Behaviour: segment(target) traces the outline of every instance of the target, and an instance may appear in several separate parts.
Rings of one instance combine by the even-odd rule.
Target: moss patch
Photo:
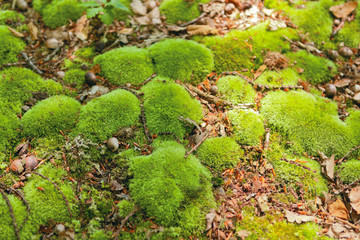
[[[16,37],[8,30],[7,26],[0,26],[0,66],[1,64],[17,62],[18,61],[17,56],[19,52],[23,50],[26,45],[25,44],[21,39]]]
[[[279,71],[265,71],[261,76],[257,78],[254,82],[257,83],[264,85],[273,86],[293,86],[297,85],[298,81],[300,78],[300,76],[295,69],[291,68],[286,68],[286,69]]]
[[[154,73],[152,62],[149,56],[149,52],[145,49],[141,49],[136,47],[122,47],[124,48],[119,48],[109,51],[94,58],[94,64],[100,64],[101,70],[103,75],[108,79],[110,83],[114,84],[137,83],[141,83],[144,81]]]
[[[17,11],[9,10],[2,10],[4,11],[0,11],[0,25],[4,25],[10,23],[15,23],[23,22],[25,21],[25,17],[21,14],[16,12]]]
[[[345,184],[350,184],[360,179],[360,160],[356,160],[354,159],[352,160],[348,160],[348,161],[341,164],[338,168],[339,171],[340,169],[340,180]]]
[[[168,77],[174,79],[185,80],[185,82],[198,83],[209,73],[213,70],[214,62],[212,54],[210,50],[204,46],[193,41],[181,39],[169,39],[156,43],[149,47],[150,53],[155,65],[155,69],[158,75],[162,77]]]
[[[78,69],[71,69],[67,71],[66,72],[64,79],[63,78],[64,83],[68,84],[72,87],[74,87],[79,90],[81,89],[83,84],[85,81],[85,77],[86,71],[85,71]]]
[[[246,103],[254,103],[255,100],[256,92],[251,85],[247,83],[247,81],[242,78],[238,76],[226,76],[219,78],[217,84],[220,94],[222,94],[225,99],[235,104]]]

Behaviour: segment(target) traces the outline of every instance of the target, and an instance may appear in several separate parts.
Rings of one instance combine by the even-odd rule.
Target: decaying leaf
[[[318,220],[317,219],[317,218],[313,216],[303,215],[296,213],[291,211],[285,210],[285,216],[290,223],[291,223],[295,222],[300,224],[301,223],[312,221]]]
[[[350,204],[355,211],[359,214],[360,214],[360,187],[356,187],[356,188],[351,189],[351,191],[349,195]]]
[[[74,28],[74,33],[76,37],[82,40],[86,40],[88,36],[89,30],[89,21],[86,15],[83,15],[77,20],[75,30]]]
[[[217,29],[212,27],[208,25],[189,25],[187,28],[187,32],[191,35],[217,35],[219,33]]]
[[[181,27],[177,25],[169,24],[168,23],[167,28],[170,32],[171,31],[176,32],[183,31],[187,29],[186,27]]]
[[[336,201],[329,205],[329,211],[332,216],[341,218],[342,219],[349,219],[349,214],[347,209],[344,203],[339,199],[336,200]]]
[[[206,231],[210,230],[212,228],[212,224],[216,216],[216,213],[214,209],[212,209],[211,208],[210,213],[206,214]]]
[[[335,163],[334,159],[335,155],[333,153],[330,158],[328,158],[324,159],[324,164],[323,162],[324,168],[324,174],[332,180],[334,179],[334,169]]]
[[[261,65],[258,69],[254,75],[254,81],[256,79],[266,70],[267,66],[265,65]]]
[[[9,31],[16,37],[20,37],[21,38],[25,37],[25,35],[21,33],[10,27],[8,27]]]
[[[149,18],[150,18],[153,25],[161,24],[161,18],[159,8],[155,7],[157,8],[155,8],[151,11],[148,14]]]
[[[343,78],[345,79],[342,79],[334,81],[334,83],[333,84],[337,87],[342,88],[347,86],[351,83],[351,79],[347,78]]]
[[[38,28],[31,22],[30,21],[27,25],[28,29],[29,27],[29,32],[32,40],[34,41],[38,39]]]
[[[330,7],[330,9],[329,9],[333,14],[335,17],[340,18],[345,18],[350,14],[357,8],[358,4],[358,2],[356,1],[350,1],[352,2],[347,2],[343,4],[338,5]]]
[[[134,13],[138,15],[142,15],[142,16],[146,15],[147,11],[146,10],[146,6],[139,0],[133,0],[131,4],[130,5]]]
[[[135,22],[139,24],[140,25],[145,25],[143,26],[147,25],[150,25],[151,23],[151,19],[147,16],[143,16],[139,17],[134,17]]]
[[[360,92],[358,92],[358,93],[354,95],[353,99],[358,102],[360,102]]]
[[[124,28],[120,30],[119,33],[122,34],[127,35],[131,35],[133,33],[133,29],[131,28]]]
[[[239,231],[238,232],[237,230],[236,235],[242,239],[243,240],[247,238],[249,235],[250,237],[251,232],[250,232],[246,230],[241,230]]]

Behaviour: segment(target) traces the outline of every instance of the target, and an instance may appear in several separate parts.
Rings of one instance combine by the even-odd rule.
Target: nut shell
[[[30,170],[36,169],[34,168],[37,167],[38,163],[38,158],[37,160],[36,156],[32,155],[31,156],[27,156],[24,160],[25,164],[23,165],[25,165],[25,169]]]
[[[114,151],[118,150],[119,146],[119,142],[117,138],[111,137],[113,138],[110,138],[107,142],[107,146],[110,150]]]
[[[335,85],[333,84],[327,84],[325,88],[326,92],[326,96],[329,97],[334,97],[336,95],[337,91],[337,89]]]
[[[19,174],[23,172],[24,171],[24,167],[22,163],[22,160],[20,159],[16,159],[12,161],[10,165],[10,170],[15,173]]]

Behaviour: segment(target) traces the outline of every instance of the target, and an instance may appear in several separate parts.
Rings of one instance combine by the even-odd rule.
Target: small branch
[[[298,41],[293,41],[286,36],[284,34],[283,36],[285,39],[286,40],[292,44],[294,44],[300,48],[307,50],[307,51],[312,53],[314,52],[318,54],[322,54],[322,51],[321,51],[315,47],[310,45],[303,44],[302,42]]]
[[[13,226],[15,231],[15,235],[18,240],[20,240],[19,231],[14,214],[13,208],[11,203],[8,197],[2,189],[0,189],[0,192],[7,204],[10,212],[10,215],[12,219]]]
[[[266,128],[266,132],[264,144],[264,150],[267,150],[269,148],[270,138],[270,128]]]
[[[47,180],[54,185],[55,188],[59,191],[62,196],[62,197],[66,203],[66,205],[67,205],[70,216],[71,218],[72,216],[71,209],[68,201],[66,197],[61,190],[57,185],[56,183],[52,181],[47,177],[37,172],[32,172],[32,173],[41,177]]]
[[[121,222],[121,224],[118,230],[115,235],[115,238],[113,239],[118,240],[119,238],[119,236],[122,230],[126,223],[129,219],[131,217],[140,209],[135,205],[135,207]]]
[[[20,52],[20,53],[28,63],[31,68],[37,73],[41,75],[43,74],[43,72],[37,68],[35,64],[31,61],[25,52]]]
[[[60,47],[56,48],[55,50],[45,57],[44,61],[47,62],[51,60],[56,54],[60,49]]]
[[[185,27],[194,23],[195,23],[206,15],[206,14],[204,11],[200,16],[186,23],[180,25],[180,27]]]
[[[231,102],[224,100],[223,100],[215,96],[208,94],[193,86],[189,84],[186,85],[188,89],[194,92],[200,96],[206,99],[207,100],[212,102],[218,105],[230,106],[234,106],[233,105]]]
[[[248,77],[236,71],[231,71],[233,72],[227,71],[226,72],[222,72],[221,75],[235,75],[239,76],[247,81],[248,83],[252,84],[252,80]]]
[[[11,190],[12,191],[16,193],[21,199],[22,201],[26,206],[27,214],[24,220],[22,225],[19,229],[20,232],[21,230],[25,225],[29,217],[31,211],[30,206],[28,202],[25,198],[22,192],[16,189],[12,188],[10,188]]]
[[[148,83],[158,75],[155,73],[153,74],[138,86],[134,85],[137,87],[141,87],[147,84]]]
[[[293,164],[303,168],[304,169],[305,169],[314,173],[318,172],[314,170],[312,170],[308,167],[304,166],[299,163],[296,162],[292,160],[288,160],[284,158],[282,158],[280,159],[291,164]]]
[[[352,149],[348,152],[340,159],[336,162],[338,164],[342,162],[348,155],[354,151],[358,150],[359,148],[360,150],[360,145]]]
[[[187,158],[190,154],[198,149],[202,143],[206,140],[209,135],[208,131],[206,134],[200,142],[193,147],[190,151],[185,154],[184,158]]]

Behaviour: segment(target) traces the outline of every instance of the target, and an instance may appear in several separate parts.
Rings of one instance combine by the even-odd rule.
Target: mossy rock
[[[1,26],[0,24],[0,65],[7,63],[13,63],[18,61],[17,54],[18,56],[19,52],[23,50],[26,45],[25,44],[21,39],[14,36],[10,31],[7,26]]]
[[[205,76],[213,70],[214,62],[211,50],[200,44],[190,40],[178,39],[168,39],[154,44],[149,47],[150,54],[154,62],[156,73],[162,77],[166,77],[196,84],[200,83]]]
[[[22,14],[12,10],[0,10],[0,25],[4,25],[10,23],[21,23],[25,21],[25,17]]]
[[[334,154],[338,157],[342,156],[351,149],[360,144],[357,138],[353,133],[352,128],[346,123],[340,120],[338,116],[336,103],[324,98],[318,97],[302,91],[291,91],[287,92],[279,91],[269,92],[261,101],[261,113],[268,121],[268,123],[285,136],[294,144],[294,150],[298,152],[306,151],[312,155],[317,155],[317,151],[321,151],[329,156]]]
[[[321,83],[326,83],[331,80],[333,76],[337,74],[337,68],[335,64],[331,60],[321,57],[316,56],[304,50],[293,53],[287,53],[287,55],[291,60],[296,61],[294,68],[300,68],[305,71],[300,75],[309,82],[314,85]]]
[[[353,159],[345,162],[338,166],[337,169],[340,173],[340,180],[345,184],[350,184],[360,179],[360,160]]]
[[[57,96],[53,96],[39,102],[27,112],[26,112],[21,120],[21,124],[23,128],[25,136],[39,137],[57,135],[61,132],[65,133],[73,128],[78,118],[79,111],[81,107],[80,103],[74,99],[63,95],[59,95]]]
[[[254,82],[254,83],[258,83],[263,85],[274,86],[296,86],[298,82],[298,81],[301,77],[300,76],[294,68],[292,68],[288,67],[288,68],[278,71],[269,71],[271,70],[266,71],[259,76]]]
[[[80,69],[71,69],[67,71],[66,70],[65,76],[63,79],[64,82],[72,87],[74,87],[79,90],[81,89],[83,84],[85,81],[85,77],[86,71],[84,71]]]
[[[255,102],[256,92],[253,88],[252,85],[248,84],[246,80],[238,76],[233,76],[229,75],[231,76],[225,76],[218,79],[217,84],[218,90],[223,97],[225,99],[233,103],[233,104],[248,103],[253,103]]]
[[[166,22],[174,24],[178,23],[179,21],[183,22],[187,22],[196,18],[200,15],[199,4],[200,3],[206,3],[210,1],[208,0],[197,0],[190,2],[182,0],[165,0],[160,3],[159,9],[161,14],[166,16]]]
[[[119,89],[94,99],[82,107],[76,129],[74,134],[81,134],[92,140],[103,141],[109,138],[114,133],[124,127],[130,127],[138,123],[140,112],[140,103],[136,96],[128,91]]]
[[[228,111],[228,117],[232,125],[233,129],[232,137],[241,144],[253,146],[259,145],[260,141],[262,140],[265,133],[264,125],[264,121],[263,117],[259,114],[253,111],[249,110],[235,110]]]
[[[108,79],[110,83],[114,84],[137,83],[141,83],[143,82],[154,73],[153,65],[148,50],[135,47],[122,47],[109,51],[94,58],[94,63],[100,65],[103,76]]]
[[[212,194],[210,180],[211,176],[209,171],[205,168],[195,156],[191,155],[184,159],[185,149],[179,144],[175,142],[162,142],[160,146],[150,155],[137,157],[130,159],[130,168],[134,177],[130,183],[130,194],[136,203],[145,210],[148,216],[155,217],[156,222],[167,227],[171,227],[181,226],[188,231],[192,232],[205,228],[205,211],[214,206],[214,202]]]
[[[205,140],[204,142],[199,148],[196,153],[197,157],[201,160],[203,164],[209,167],[217,172],[221,172],[229,168],[237,167],[235,166],[240,163],[240,162],[244,156],[244,152],[236,142],[233,138],[227,137],[217,137],[211,138]]]
[[[180,120],[179,117],[188,118],[198,123],[199,123],[203,116],[201,104],[190,96],[188,92],[181,86],[175,83],[156,80],[153,80],[141,89],[144,93],[144,104],[145,114],[149,131],[154,134],[165,133],[172,133],[181,139],[190,129],[186,123],[186,122]]]

